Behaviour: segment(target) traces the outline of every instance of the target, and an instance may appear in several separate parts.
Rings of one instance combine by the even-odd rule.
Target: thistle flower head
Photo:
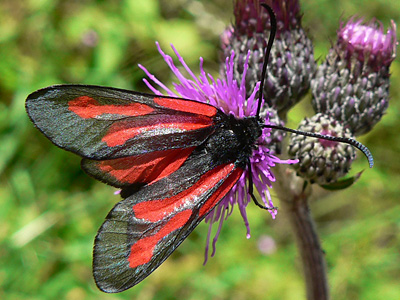
[[[255,97],[258,90],[258,83],[254,88],[252,92],[247,96],[245,84],[245,77],[248,67],[249,54],[248,54],[243,68],[244,72],[243,79],[238,82],[233,75],[235,53],[233,52],[225,59],[226,69],[225,79],[216,79],[211,75],[206,73],[203,68],[203,59],[200,57],[200,75],[196,76],[187,65],[174,47],[172,47],[179,61],[182,65],[189,76],[188,78],[176,67],[171,57],[164,53],[157,42],[158,50],[178,80],[179,82],[173,84],[174,90],[170,89],[151,74],[143,66],[138,65],[144,71],[151,81],[157,85],[159,89],[155,88],[146,78],[144,81],[153,92],[158,95],[162,95],[162,91],[169,96],[186,98],[210,104],[215,106],[227,114],[231,114],[238,118],[243,118],[256,115],[258,101]],[[271,167],[278,163],[294,163],[298,161],[294,160],[281,160],[270,153],[269,149],[264,142],[270,134],[270,129],[264,129],[262,135],[259,139],[259,146],[254,150],[250,161],[252,168],[252,175],[253,182],[266,207],[273,207],[271,197],[268,189],[275,178],[271,171]],[[247,179],[249,175],[247,170],[245,170],[238,182],[232,189],[209,214],[206,218],[206,222],[210,222],[210,229],[208,234],[206,250],[206,260],[208,255],[208,245],[210,240],[212,223],[219,222],[218,230],[212,242],[213,248],[212,256],[215,251],[215,245],[222,225],[224,221],[232,212],[233,206],[237,204],[247,228],[247,237],[250,238],[250,231],[249,224],[246,213],[246,207],[250,200],[248,193]],[[269,210],[273,218],[276,216],[276,210]],[[268,117],[264,120],[268,124]]]
[[[325,184],[333,182],[348,173],[350,167],[356,156],[354,148],[350,145],[322,139],[317,139],[300,135],[293,135],[291,138],[288,152],[291,157],[299,159],[299,163],[293,166],[299,176],[307,179],[312,183]],[[309,119],[307,118],[302,121],[299,126],[299,130],[333,136],[337,136],[353,138],[349,129],[345,129],[340,123],[330,116],[319,113]]]
[[[385,35],[382,24],[374,22],[363,24],[361,20],[356,21],[352,19],[338,30],[337,43],[329,52],[324,63],[319,66],[316,74],[311,83],[313,98],[312,104],[316,112],[332,115],[346,127],[356,136],[363,134],[371,130],[376,123],[381,119],[388,106],[389,100],[389,92],[390,78],[389,67],[396,55],[396,24],[391,21],[391,27]]]
[[[342,23],[337,35],[337,44],[336,48],[341,52],[344,59],[347,59],[349,64],[355,59],[368,65],[376,71],[385,66],[389,66],[396,56],[396,48],[397,44],[396,39],[396,25],[393,20],[390,27],[385,35],[382,23],[373,21],[368,24],[364,24],[362,19],[355,21],[353,17],[346,25]]]
[[[261,7],[260,3],[268,3],[268,1],[262,0],[236,0],[234,4],[235,28],[240,34],[250,37],[258,33],[264,33],[270,31],[270,22],[268,13]],[[300,26],[301,15],[300,14],[300,5],[298,0],[289,0],[285,1],[279,0],[273,0],[270,4],[276,15],[278,28],[277,33],[278,39],[282,32],[291,30]]]
[[[267,78],[263,93],[269,96],[266,100],[265,107],[274,108],[284,120],[286,112],[300,100],[309,89],[310,81],[316,67],[313,55],[312,43],[301,26],[300,4],[298,0],[273,0],[270,4],[275,12],[277,20],[277,27],[276,38],[271,53],[267,73]],[[251,56],[249,63],[249,70],[246,74],[247,93],[249,93],[260,78],[264,59],[264,52],[271,30],[270,18],[267,11],[259,5],[266,2],[262,0],[236,0],[234,6],[235,21],[233,27],[229,27],[222,36],[221,40],[224,58],[233,50],[236,52],[234,76],[239,82],[242,78],[244,61],[248,51],[250,50]],[[221,75],[225,72],[225,65],[221,64]]]

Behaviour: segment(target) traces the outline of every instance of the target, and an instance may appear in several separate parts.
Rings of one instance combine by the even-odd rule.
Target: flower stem
[[[310,212],[308,204],[309,195],[311,194],[311,188],[306,189],[303,186],[302,180],[294,176],[293,172],[284,166],[279,166],[279,177],[276,182],[279,183],[274,187],[280,200],[280,204],[281,212],[285,213],[289,219],[302,262],[308,300],[325,300],[329,299],[329,294],[326,264],[323,250],[322,250],[319,237],[316,230],[315,224]]]

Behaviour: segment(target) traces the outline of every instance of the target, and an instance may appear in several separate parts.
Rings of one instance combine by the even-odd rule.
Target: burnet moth
[[[103,182],[121,189],[122,199],[108,214],[95,239],[93,255],[93,272],[96,283],[100,290],[111,293],[121,292],[139,283],[156,269],[181,243],[234,186],[246,168],[250,171],[250,158],[264,127],[351,144],[361,150],[368,158],[372,167],[372,156],[366,147],[355,140],[298,131],[276,125],[268,125],[259,117],[262,101],[262,91],[259,96],[257,112],[255,116],[239,119],[211,105],[191,100],[146,94],[108,87],[81,85],[55,85],[34,92],[26,99],[26,110],[34,125],[57,146],[82,156],[82,167],[85,172]],[[260,86],[261,91],[266,72],[267,63],[276,31],[276,21],[272,8],[263,4],[270,14],[271,32],[266,50]],[[252,175],[249,175],[249,193],[255,204],[265,209],[270,209],[258,203],[253,193]]]

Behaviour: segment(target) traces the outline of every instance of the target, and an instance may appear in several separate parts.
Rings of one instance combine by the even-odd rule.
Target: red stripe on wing
[[[180,149],[174,149],[162,151],[157,151],[141,155],[116,159],[101,161],[93,161],[93,162],[100,172],[109,174],[122,184],[145,183],[151,184],[169,175],[177,170],[186,160],[195,148],[194,146],[190,148]]]
[[[113,147],[125,144],[126,141],[135,137],[141,134],[147,133],[154,131],[157,135],[188,131],[204,128],[213,125],[213,119],[200,115],[193,117],[185,117],[180,120],[168,119],[169,116],[160,116],[159,123],[151,125],[136,127],[134,127],[134,123],[130,121],[121,121],[113,124],[110,128],[107,133],[102,139],[109,147]]]
[[[154,111],[154,109],[144,104],[134,102],[134,103],[115,105],[117,104],[107,105],[103,105],[94,99],[88,96],[80,96],[68,102],[68,106],[69,110],[73,112],[79,116],[85,119],[94,118],[99,116],[103,114],[110,114],[126,116],[139,116],[146,115]]]
[[[152,200],[138,203],[133,206],[133,210],[136,218],[147,220],[151,222],[156,222],[161,220],[187,203],[192,203],[199,197],[211,189],[220,181],[225,179],[236,166],[232,163],[231,164],[221,165],[213,169],[202,175],[198,181],[188,189],[171,197],[157,200]],[[217,201],[213,195],[209,198],[214,200],[205,202],[211,204]],[[217,196],[221,194],[221,190]],[[221,185],[225,187],[225,184]]]
[[[128,258],[130,268],[135,268],[141,265],[143,265],[151,261],[154,253],[154,250],[159,241],[165,237],[172,232],[180,228],[185,225],[188,221],[192,214],[192,210],[187,209],[178,213],[164,224],[159,231],[155,234],[151,236],[143,238],[139,240],[131,246],[131,250],[130,254]]]
[[[172,109],[179,111],[186,112],[203,115],[210,117],[215,116],[217,112],[217,109],[213,106],[198,102],[179,99],[171,98],[156,98],[158,97],[154,98],[154,102],[164,107]]]
[[[236,168],[229,177],[213,194],[204,204],[200,209],[199,213],[199,217],[201,217],[205,215],[214,208],[217,204],[229,191],[236,183],[239,179],[243,172],[243,170],[239,168]]]

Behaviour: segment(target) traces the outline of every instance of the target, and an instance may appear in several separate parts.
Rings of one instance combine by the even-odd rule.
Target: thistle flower
[[[165,92],[168,96],[186,98],[214,105],[227,114],[231,114],[238,118],[244,118],[250,116],[254,116],[256,113],[258,101],[255,97],[258,90],[259,85],[258,83],[248,97],[247,95],[245,84],[246,73],[249,66],[248,62],[250,54],[248,54],[243,67],[243,79],[239,82],[233,77],[234,69],[235,54],[233,50],[231,55],[226,58],[226,70],[225,79],[219,79],[215,80],[212,75],[206,73],[203,68],[203,59],[200,57],[200,74],[197,78],[174,47],[172,47],[179,61],[191,78],[186,78],[174,64],[172,58],[163,52],[157,42],[158,51],[179,81],[178,83],[173,83],[174,91],[170,89],[162,83],[153,75],[148,72],[147,69],[140,65],[139,66],[146,74],[152,82],[156,84],[160,90],[156,88],[146,79],[143,80],[149,88],[157,95],[162,95],[161,91]],[[212,243],[213,250],[212,255],[215,253],[215,245],[224,221],[232,212],[234,205],[237,204],[246,226],[247,230],[247,238],[250,238],[250,228],[246,213],[246,207],[250,200],[247,183],[248,171],[244,171],[241,177],[237,183],[232,189],[209,214],[206,218],[206,222],[210,222],[206,248],[206,262],[208,255],[208,251],[211,234],[211,230],[213,223],[219,222],[219,226]],[[264,129],[262,135],[259,140],[259,147],[253,150],[253,155],[250,159],[252,170],[253,181],[256,189],[260,195],[265,206],[270,207],[274,207],[271,198],[268,188],[271,188],[271,183],[276,181],[271,169],[275,164],[284,163],[289,164],[298,162],[295,160],[282,160],[272,155],[264,142],[270,134],[271,129]],[[273,218],[276,216],[276,210],[269,210]],[[265,121],[269,125],[268,116]]]
[[[265,103],[271,108],[278,110],[280,116],[284,118],[287,111],[299,101],[309,89],[310,81],[316,67],[313,55],[313,45],[301,26],[300,5],[298,0],[273,0],[271,4],[277,19],[277,33],[271,53],[271,58],[268,66],[266,83],[264,89],[264,94],[269,96]],[[232,27],[227,29],[221,39],[222,43],[223,57],[228,56],[233,49],[236,53],[235,62],[234,76],[238,81],[242,78],[244,62],[247,53],[250,49],[251,57],[249,64],[249,70],[246,74],[246,82],[249,93],[260,77],[264,58],[264,52],[270,32],[270,26],[269,15],[259,4],[265,0],[236,0],[234,6],[235,23]],[[225,72],[225,64],[222,68]]]
[[[349,172],[351,164],[357,156],[353,147],[347,144],[312,138],[300,135],[293,135],[291,138],[288,152],[290,156],[299,160],[298,164],[292,166],[297,171],[297,175],[307,179],[312,183],[325,184],[334,182]],[[332,136],[337,136],[353,138],[350,130],[343,127],[342,124],[330,116],[319,113],[315,115],[310,119],[306,118],[300,124],[298,130],[322,134]]]
[[[312,81],[311,86],[313,97],[312,103],[315,111],[319,113],[326,113],[331,115],[349,129],[356,136],[366,133],[380,120],[388,107],[389,95],[389,68],[396,55],[396,24],[391,21],[391,27],[385,35],[382,24],[374,22],[363,24],[361,20],[355,21],[351,19],[346,25],[342,24],[337,34],[337,42],[329,52],[324,63],[319,67],[315,77]]]

